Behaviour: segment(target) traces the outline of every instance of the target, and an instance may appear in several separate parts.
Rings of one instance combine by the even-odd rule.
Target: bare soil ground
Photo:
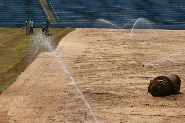
[[[17,79],[9,88],[0,95],[0,123],[92,123],[96,122],[101,123],[181,123],[185,122],[185,87],[184,83],[185,79],[184,71],[185,49],[185,31],[179,30],[135,30],[126,32],[118,29],[77,29],[66,36],[62,39],[56,50],[56,54],[52,52],[42,52],[34,61]],[[179,94],[162,97],[153,97],[148,91],[148,86],[151,79],[160,75],[169,75],[176,74],[181,78],[181,89]]]

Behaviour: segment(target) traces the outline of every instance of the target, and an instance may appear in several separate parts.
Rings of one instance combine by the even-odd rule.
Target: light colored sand
[[[16,82],[9,87],[5,92],[0,95],[0,123],[86,123],[92,123],[94,122],[105,123],[181,123],[185,122],[185,91],[184,80],[185,82],[184,68],[185,54],[179,53],[185,51],[185,31],[163,30],[134,30],[131,35],[130,30],[128,33],[122,30],[110,29],[87,29],[77,29],[62,39],[56,51],[59,54],[62,65],[58,63],[52,52],[47,52],[41,53],[29,67],[17,78]],[[168,75],[171,74],[178,74],[182,81],[181,90],[181,94],[164,97],[153,97],[148,92],[148,86],[151,79],[160,75]],[[158,63],[158,65],[152,65],[150,64]],[[131,36],[131,40],[127,39]]]

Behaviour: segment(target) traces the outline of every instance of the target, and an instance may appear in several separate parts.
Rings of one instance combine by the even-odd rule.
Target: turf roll
[[[148,92],[151,93],[152,96],[165,96],[173,94],[178,94],[180,90],[181,81],[178,75],[172,75],[168,76],[159,76],[150,81],[150,83],[148,87]]]

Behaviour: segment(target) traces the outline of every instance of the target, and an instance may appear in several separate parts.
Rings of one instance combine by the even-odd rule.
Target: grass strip
[[[28,62],[28,59],[30,56],[29,48],[31,45],[32,41],[32,37],[31,35],[27,35],[25,34],[25,30],[21,28],[0,28],[0,93],[1,93],[9,87],[16,79],[34,59],[33,60]],[[56,48],[61,39],[65,36],[70,32],[76,29],[72,28],[50,28],[51,34],[53,34],[47,37],[52,41],[53,46]],[[33,30],[35,31],[41,31],[40,27],[36,29]],[[36,58],[36,57],[37,56],[33,57]]]

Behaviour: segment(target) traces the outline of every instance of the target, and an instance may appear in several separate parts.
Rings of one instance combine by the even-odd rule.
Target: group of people
[[[28,21],[27,19],[25,23],[26,33],[27,35],[32,34],[34,34],[33,30],[34,26],[34,24],[33,20]],[[47,19],[46,22],[45,20],[42,24],[42,34],[50,35],[49,27],[50,23]]]
[[[26,20],[25,25],[26,29],[26,33],[27,35],[31,34],[35,34],[33,32],[34,24],[34,23],[31,19],[30,21]]]

